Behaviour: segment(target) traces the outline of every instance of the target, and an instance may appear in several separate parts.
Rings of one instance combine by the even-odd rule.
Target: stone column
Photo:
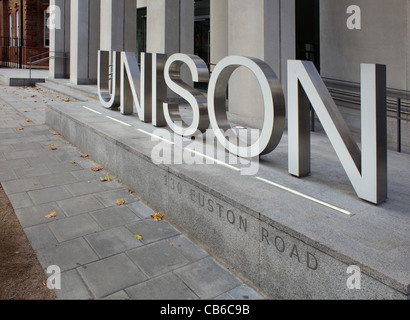
[[[100,44],[100,0],[71,0],[71,7],[70,60],[70,82],[77,85],[86,84],[93,84],[97,83],[97,54]]]
[[[53,79],[60,78],[65,78],[69,76],[69,67],[70,37],[70,0],[50,0],[50,14],[54,16],[51,18],[54,23],[54,27],[50,25],[50,56],[56,56],[59,58],[51,59],[49,63],[49,77]],[[65,55],[68,59],[61,59]]]
[[[101,21],[100,44],[100,49],[108,51],[121,51],[136,52],[136,0],[101,0]]]
[[[286,66],[287,60],[295,58],[295,5],[294,0],[228,0],[229,34],[229,55],[251,56],[262,59],[270,65],[281,81],[286,94]],[[246,70],[239,70],[230,80],[229,109],[233,120],[241,124],[260,128],[263,118],[264,111],[259,86],[252,74]]]
[[[151,0],[147,2],[147,52],[154,53],[163,53],[168,54],[179,53],[193,53],[194,43],[194,1],[188,0]]]
[[[228,29],[229,25],[228,20],[228,0],[211,0],[210,3],[210,35],[211,65],[212,70],[212,64],[217,64],[221,59],[229,55],[228,34]]]

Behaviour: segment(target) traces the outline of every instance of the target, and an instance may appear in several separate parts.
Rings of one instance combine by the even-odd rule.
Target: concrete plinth
[[[152,134],[158,134],[150,124],[140,122],[136,117],[121,115],[117,112],[107,110],[99,106],[98,102],[51,105],[47,112],[47,124],[104,166],[166,217],[183,228],[194,238],[273,298],[286,299],[407,299],[407,287],[410,282],[410,236],[408,229],[410,218],[408,211],[410,200],[405,194],[409,188],[410,173],[402,169],[409,163],[408,155],[389,153],[389,199],[386,203],[377,207],[358,199],[326,137],[321,134],[312,134],[312,175],[305,179],[297,179],[287,174],[287,145],[286,136],[275,152],[261,159],[258,173],[253,176],[241,176],[236,169],[239,165],[155,165],[151,158],[152,149],[159,146],[160,140],[152,141]],[[360,270],[360,288],[349,289],[348,284],[354,284],[350,277],[359,275],[349,271],[349,266],[357,266]],[[184,147],[190,144],[191,140],[184,142]]]

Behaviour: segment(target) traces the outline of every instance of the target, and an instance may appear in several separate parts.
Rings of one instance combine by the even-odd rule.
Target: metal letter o
[[[270,66],[260,59],[237,56],[231,56],[223,59],[217,64],[210,78],[208,93],[208,110],[211,124],[218,141],[231,153],[244,158],[251,158],[272,152],[278,145],[282,137],[284,131],[286,119],[286,114],[284,94],[280,83],[277,76]],[[240,67],[246,67],[255,75],[261,89],[264,103],[264,121],[261,133],[257,141],[250,146],[244,147],[235,145],[226,139],[224,132],[232,129],[228,121],[226,109],[226,92],[229,80],[233,72]]]

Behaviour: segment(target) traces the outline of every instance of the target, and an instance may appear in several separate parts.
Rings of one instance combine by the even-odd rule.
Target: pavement
[[[187,235],[167,220],[155,221],[151,215],[156,213],[130,189],[117,181],[115,176],[106,170],[92,171],[100,165],[89,158],[82,157],[82,152],[45,125],[45,111],[49,102],[62,101],[70,102],[69,98],[40,88],[14,88],[0,84],[0,105],[2,116],[0,122],[0,181],[14,208],[17,216],[44,270],[53,265],[61,269],[61,289],[55,291],[58,299],[66,300],[113,299],[160,300],[214,299],[221,300],[260,300],[264,297],[201,247],[189,239]],[[57,213],[57,217],[45,218],[53,210]],[[124,204],[118,205],[117,200],[125,200]],[[111,181],[100,181],[109,176]]]

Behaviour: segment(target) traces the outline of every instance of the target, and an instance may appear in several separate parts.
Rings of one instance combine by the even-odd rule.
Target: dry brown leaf
[[[174,246],[176,244],[171,242],[170,245],[170,246]]]
[[[29,119],[28,119],[24,120],[29,123],[33,121]]]
[[[154,220],[155,221],[161,221],[163,218],[165,216],[159,213],[154,213],[156,214],[152,214],[151,216]]]
[[[123,199],[119,200],[116,201],[118,202],[116,202],[118,206],[120,206],[124,204],[125,204],[125,200]]]
[[[84,154],[80,156],[83,158],[88,158],[89,155],[88,154]]]
[[[63,99],[64,102],[70,102],[70,99],[66,98],[67,99]]]
[[[103,167],[97,167],[90,169],[95,172],[97,172],[103,170]]]
[[[25,128],[16,128],[16,130],[21,131],[25,130],[23,129]]]
[[[57,150],[57,148],[53,146],[52,145],[51,150]]]
[[[51,210],[49,214],[44,217],[48,219],[53,218],[58,216],[56,215],[58,215],[56,211],[52,210]]]

